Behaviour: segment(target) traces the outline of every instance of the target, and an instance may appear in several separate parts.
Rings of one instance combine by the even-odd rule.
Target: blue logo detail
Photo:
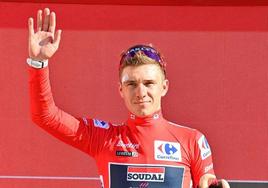
[[[108,129],[109,127],[109,123],[107,123],[107,122],[95,119],[93,119],[94,126],[96,127],[105,128],[103,129]]]
[[[175,149],[177,148],[170,144],[165,144],[165,150],[166,154],[171,155],[177,152],[179,150]]]
[[[210,156],[211,154],[210,146],[209,146],[208,142],[203,134],[199,139],[198,142],[199,147],[201,154],[201,156],[202,160],[203,160]]]
[[[206,145],[204,145],[206,149],[210,149],[208,142],[205,138],[204,140],[204,144]]]

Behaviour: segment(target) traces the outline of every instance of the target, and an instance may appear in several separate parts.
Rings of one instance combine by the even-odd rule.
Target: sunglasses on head
[[[146,56],[150,58],[159,63],[159,64],[165,72],[166,64],[163,59],[159,52],[157,50],[150,46],[142,45],[137,45],[130,48],[124,53],[123,54],[120,61],[120,67],[123,63],[123,62],[128,60],[132,58],[139,52],[143,53]]]

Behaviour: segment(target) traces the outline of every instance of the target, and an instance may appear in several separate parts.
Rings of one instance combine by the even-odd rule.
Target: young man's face
[[[168,80],[165,79],[160,67],[154,64],[144,64],[146,65],[132,66],[128,66],[124,68],[122,72],[121,77],[119,88],[120,95],[124,100],[125,104],[129,111],[135,115],[140,117],[144,117],[152,114],[161,109],[161,99],[166,93],[168,89]]]

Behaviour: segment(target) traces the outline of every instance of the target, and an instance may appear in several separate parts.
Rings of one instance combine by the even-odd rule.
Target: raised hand
[[[52,57],[57,50],[59,46],[61,37],[61,30],[57,30],[56,34],[55,32],[56,24],[56,14],[53,12],[50,13],[50,10],[47,8],[44,9],[44,13],[43,15],[42,10],[38,10],[37,15],[37,24],[36,33],[34,30],[34,19],[29,17],[28,22],[28,27],[29,33],[28,44],[29,56],[34,60],[43,61],[41,60],[46,60]]]
[[[200,179],[199,186],[196,187],[199,188],[230,188],[230,187],[227,181],[223,179],[218,180],[215,175],[211,174],[207,174],[203,175]]]

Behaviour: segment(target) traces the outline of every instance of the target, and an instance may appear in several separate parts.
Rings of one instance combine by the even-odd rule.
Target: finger
[[[42,10],[38,10],[37,15],[37,31],[41,31],[42,29]]]
[[[60,43],[62,30],[58,30],[55,35],[55,36],[53,43],[54,46],[56,47],[54,48],[58,48]]]
[[[29,18],[28,21],[28,29],[29,35],[33,35],[34,33],[34,25],[33,27],[34,23],[33,18]]]
[[[223,188],[230,188],[230,187],[227,181],[223,179],[222,178],[221,182],[223,186]]]
[[[56,22],[56,15],[53,11],[50,15],[50,21],[49,28],[49,32],[50,32],[54,33],[55,32]]]
[[[44,11],[44,20],[43,27],[43,31],[48,31],[50,18],[50,10],[47,8],[45,8]]]

